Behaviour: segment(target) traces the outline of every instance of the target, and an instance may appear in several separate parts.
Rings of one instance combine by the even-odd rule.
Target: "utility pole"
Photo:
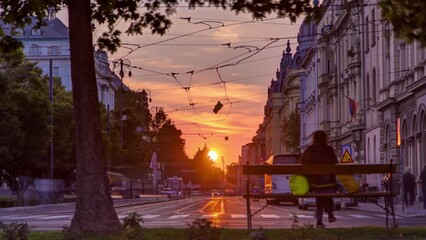
[[[221,156],[222,163],[223,175],[223,182],[222,183],[223,191],[225,191],[225,169],[224,164],[225,166],[224,162],[224,158],[225,157]]]
[[[125,66],[129,67],[130,65],[130,61],[127,59],[120,59],[119,61],[120,65],[120,69],[119,73],[120,77],[120,100],[119,98],[120,104],[120,143],[121,149],[123,146],[123,121],[126,119],[123,119],[123,110],[124,104],[123,93],[124,95],[123,87],[124,87],[123,83],[123,79],[125,75],[124,72],[124,68]],[[131,71],[130,70],[128,74],[130,78],[132,75]]]
[[[122,149],[123,147],[123,80],[124,76],[123,63],[123,59],[120,59],[120,96],[120,145]]]
[[[154,194],[158,194],[158,174],[159,176],[158,169],[158,160],[157,149],[157,145],[158,135],[157,137],[158,131],[158,126],[156,125],[155,124],[154,135],[151,140],[153,142],[154,146],[154,150],[152,154],[151,165],[152,163],[153,177],[153,182],[152,180],[153,186],[153,192]],[[152,107],[151,110],[152,112],[154,108],[155,109],[154,122],[155,122],[157,115],[158,111],[158,107]]]
[[[53,77],[53,72],[52,74],[53,68],[53,60],[49,58],[49,98],[51,106],[50,122],[51,132],[50,151],[50,169],[51,189],[51,195],[53,201],[54,199],[54,174],[53,176],[54,170],[54,165],[53,156],[54,158],[53,151],[53,133],[54,135],[53,126]]]

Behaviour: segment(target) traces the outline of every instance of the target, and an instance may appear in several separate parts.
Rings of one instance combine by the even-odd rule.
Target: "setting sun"
[[[213,161],[216,161],[218,159],[218,155],[217,152],[216,152],[212,150],[211,149],[208,153],[209,158]]]

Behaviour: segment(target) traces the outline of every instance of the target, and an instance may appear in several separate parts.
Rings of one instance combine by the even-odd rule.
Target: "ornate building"
[[[381,18],[381,12],[376,0],[356,1],[326,0],[321,3],[324,10],[323,18],[316,24],[304,22],[299,31],[297,53],[292,57],[288,45],[282,59],[277,79],[272,81],[268,89],[268,99],[265,109],[264,121],[258,131],[258,135],[264,134],[266,155],[285,153],[286,147],[279,136],[280,130],[279,122],[293,110],[298,109],[301,117],[300,124],[301,130],[300,147],[302,151],[310,144],[313,131],[320,129],[330,133],[330,143],[341,158],[347,149],[356,163],[387,163],[391,160],[400,167],[400,173],[410,168],[416,177],[426,164],[426,49],[416,42],[409,44],[394,36],[391,23]],[[368,178],[361,176],[358,181],[381,188],[382,176],[374,175]],[[393,187],[398,191],[401,187],[399,183]],[[301,94],[296,97],[297,87]],[[396,175],[397,183],[401,176]]]

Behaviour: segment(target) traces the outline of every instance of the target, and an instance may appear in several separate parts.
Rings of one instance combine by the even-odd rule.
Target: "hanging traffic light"
[[[213,111],[216,115],[223,106],[223,104],[219,101],[218,101],[215,106],[213,110]]]

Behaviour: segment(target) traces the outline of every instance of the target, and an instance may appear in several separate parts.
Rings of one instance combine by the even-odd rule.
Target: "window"
[[[34,36],[41,36],[41,29],[37,28],[33,28],[31,31],[31,35]]]
[[[372,99],[372,103],[376,103],[377,101],[377,83],[376,74],[376,70],[377,69],[373,68],[372,85],[372,96],[371,94]]]
[[[369,19],[370,18],[366,17],[365,22],[365,43],[366,51],[368,51],[369,45]]]
[[[48,54],[51,55],[59,55],[60,53],[60,48],[57,46],[52,46],[48,48]]]
[[[370,77],[368,73],[366,77],[367,81],[365,82],[367,82],[366,97],[367,101],[367,105],[371,105],[370,104],[372,101],[370,91],[371,82],[370,81]]]
[[[29,47],[29,55],[40,55],[41,53],[41,48],[37,45],[33,45]]]
[[[52,67],[52,75],[55,76],[59,76],[59,67]]]
[[[376,141],[376,135],[374,135],[373,142],[373,162],[371,163],[377,163],[376,156],[376,154],[374,153],[378,152],[377,149],[378,149]]]
[[[372,9],[372,13],[371,28],[371,46],[374,46],[376,42],[376,34],[375,30],[376,32],[375,25],[375,9]]]
[[[12,35],[19,36],[23,36],[24,34],[24,32],[22,28],[15,28],[14,30],[13,28]]]

